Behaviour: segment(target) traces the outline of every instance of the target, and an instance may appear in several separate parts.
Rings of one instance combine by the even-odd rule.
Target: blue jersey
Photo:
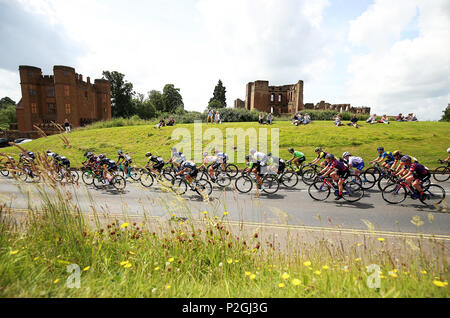
[[[381,157],[385,159],[385,161],[391,162],[389,161],[395,161],[395,159],[392,152],[387,152],[387,151],[385,152],[381,154],[380,153],[378,157],[381,158]]]

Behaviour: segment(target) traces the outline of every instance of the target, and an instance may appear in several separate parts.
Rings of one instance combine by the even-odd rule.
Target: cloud
[[[419,1],[396,2],[384,1],[377,1],[365,12],[358,18],[350,23],[349,41],[370,50],[366,53],[353,55],[347,70],[353,75],[348,84],[348,96],[353,102],[371,106],[375,112],[393,115],[400,112],[405,113],[415,112],[422,119],[439,119],[449,100],[449,68],[450,44],[446,39],[450,38],[450,3],[445,0],[440,0],[423,2]],[[404,29],[417,16],[418,35],[412,39],[402,39],[401,34]],[[399,19],[395,19],[394,15],[386,12],[394,12]],[[377,46],[384,48],[382,51]],[[373,27],[378,24],[379,28]]]

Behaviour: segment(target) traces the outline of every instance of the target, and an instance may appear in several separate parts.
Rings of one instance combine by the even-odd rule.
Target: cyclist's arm
[[[317,163],[319,160],[320,162],[320,158],[315,158],[313,161],[312,160],[310,164],[313,165]]]
[[[182,174],[183,173],[187,171],[187,168],[185,168],[183,169],[177,173],[177,176]]]
[[[319,175],[325,176],[331,171],[331,167],[327,166],[326,167],[318,173],[321,174]]]
[[[450,161],[450,156],[448,156],[447,159],[443,160],[447,162]]]
[[[413,173],[412,171],[408,171],[408,173],[404,176],[402,177],[404,180],[411,176]]]

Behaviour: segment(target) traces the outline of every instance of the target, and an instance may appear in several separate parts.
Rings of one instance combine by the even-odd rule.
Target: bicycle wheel
[[[285,172],[281,177],[281,183],[285,186],[289,188],[294,188],[298,183],[298,175],[292,172]]]
[[[177,178],[172,181],[173,186],[173,190],[177,195],[181,195],[185,194],[188,188],[188,186],[185,180],[181,178]]]
[[[28,178],[28,174],[23,171],[18,171],[17,176],[18,177],[20,181],[25,182],[26,182]]]
[[[269,194],[273,194],[277,192],[279,188],[279,183],[278,178],[272,175],[267,175],[263,178],[262,182],[264,189],[263,187],[263,191]]]
[[[313,184],[317,175],[317,171],[314,168],[310,167],[306,167],[302,172],[302,180],[306,185],[310,185]]]
[[[344,190],[342,194],[343,198],[348,202],[355,202],[360,200],[364,195],[364,191],[361,185],[361,181],[355,180],[350,180],[352,181],[348,181],[343,184],[343,190]]]
[[[396,181],[394,177],[393,176],[385,175],[378,180],[377,184],[380,191],[386,187],[386,186],[390,184],[394,184]]]
[[[134,168],[128,168],[132,170],[129,171],[131,179],[135,181],[139,181],[141,177],[141,174]]]
[[[408,193],[405,187],[399,184],[395,183],[396,184],[390,184],[385,187],[382,191],[382,196],[385,201],[391,204],[398,204],[402,202],[406,199]]]
[[[9,173],[9,171],[6,167],[2,167],[1,169],[0,167],[0,171],[1,175],[5,176],[3,177],[8,177]]]
[[[210,196],[212,192],[212,185],[208,180],[200,179],[202,180],[198,180],[195,185],[196,185],[199,190],[196,190],[197,193],[201,195],[206,195]]]
[[[226,167],[225,171],[231,178],[235,178],[237,175],[239,171],[237,166],[233,164],[228,164]]]
[[[367,190],[370,189],[375,186],[379,178],[379,171],[373,168],[369,168],[361,175],[362,185],[363,189]]]
[[[106,185],[106,181],[103,177],[99,176],[95,176],[93,179],[93,184],[97,189],[101,189],[102,188]]]
[[[94,180],[94,174],[90,171],[86,171],[82,173],[82,178],[83,182],[87,185],[89,185],[93,184]]]
[[[154,179],[152,175],[148,172],[141,174],[140,180],[141,184],[146,187],[151,187],[153,185],[154,181]]]
[[[228,173],[224,172],[220,172],[216,177],[216,181],[217,185],[218,185],[223,188],[228,187],[231,183],[231,177]]]
[[[447,181],[450,177],[450,170],[448,167],[443,166],[436,168],[436,169],[433,174],[434,179],[439,182],[443,182]]]
[[[322,201],[326,200],[329,196],[331,192],[329,185],[322,180],[318,180],[309,185],[308,192],[310,196],[310,197],[317,201]]]
[[[170,174],[166,173],[162,173],[162,178],[171,183],[172,183],[172,182],[175,178]]]
[[[126,185],[126,179],[123,177],[119,175],[116,175],[112,178],[111,183],[116,190],[121,191],[125,189]]]
[[[242,193],[247,193],[252,190],[253,184],[253,180],[247,176],[245,175],[238,177],[235,181],[235,186],[238,191]]]
[[[77,171],[75,170],[70,170],[70,175],[69,179],[70,177],[70,182],[74,183],[78,182],[79,178],[79,175]]]
[[[442,202],[445,198],[445,191],[441,186],[433,184],[432,184],[427,187],[425,187],[424,196],[419,200],[423,203],[427,205],[434,205],[442,203]]]

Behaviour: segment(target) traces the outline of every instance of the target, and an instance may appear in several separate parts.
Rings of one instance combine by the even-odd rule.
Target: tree
[[[153,105],[149,100],[139,101],[141,100],[134,100],[135,104],[136,113],[141,119],[145,119],[148,120],[154,118],[156,113],[155,107]]]
[[[221,102],[215,99],[212,99],[209,101],[208,108],[216,109],[225,108],[223,107]]]
[[[164,86],[163,93],[164,111],[166,112],[173,113],[175,112],[177,108],[183,108],[184,110],[184,105],[181,94],[180,95],[180,90],[179,88],[175,88],[173,84],[167,84]]]
[[[444,113],[440,121],[445,122],[450,122],[450,104],[448,104],[448,105],[444,111],[442,112]]]
[[[226,101],[226,89],[223,85],[222,81],[219,79],[218,83],[215,87],[213,94],[213,97],[210,99],[209,104],[214,100],[219,101],[221,105],[220,109],[221,108],[223,108],[227,106]]]
[[[11,105],[15,106],[16,104],[17,103],[10,98],[6,96],[1,99],[0,100],[0,110],[6,108]]]
[[[16,109],[15,105],[10,104],[2,108],[0,108],[0,127],[3,129],[7,129],[10,123],[16,123],[17,121],[16,113]]]
[[[103,77],[107,79],[110,83],[111,91],[111,99],[112,117],[130,117],[136,113],[132,100],[134,93],[133,88],[133,84],[128,82],[124,80],[125,75],[116,71],[103,71]]]
[[[155,110],[159,112],[163,112],[165,107],[164,103],[164,99],[162,94],[160,91],[154,90],[150,90],[152,91],[148,92],[148,99],[153,106],[154,106]]]

